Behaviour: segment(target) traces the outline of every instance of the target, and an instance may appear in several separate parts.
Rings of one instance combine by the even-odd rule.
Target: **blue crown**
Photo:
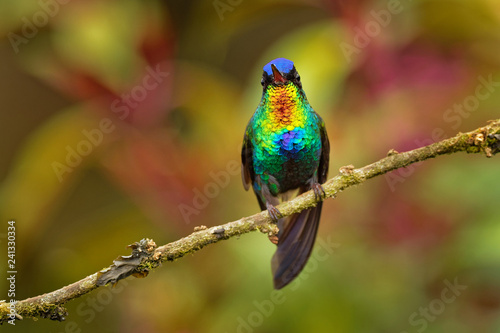
[[[279,71],[283,74],[285,74],[289,72],[293,69],[294,65],[295,64],[291,61],[287,59],[283,58],[277,58],[267,63],[263,68],[263,69],[267,74],[272,76],[273,74],[271,66],[271,64],[274,64]]]

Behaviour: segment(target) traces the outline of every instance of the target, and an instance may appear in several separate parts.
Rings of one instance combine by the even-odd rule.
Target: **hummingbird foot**
[[[320,183],[313,183],[311,187],[314,192],[315,198],[316,200],[320,200],[322,201],[325,197],[326,199],[326,193]]]
[[[267,203],[266,204],[266,205],[269,215],[273,221],[273,222],[277,223],[280,218],[282,214],[281,213],[278,209],[271,204]]]

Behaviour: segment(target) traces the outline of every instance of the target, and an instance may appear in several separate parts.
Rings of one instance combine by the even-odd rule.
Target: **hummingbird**
[[[293,62],[284,58],[277,58],[264,65],[261,82],[263,89],[261,100],[246,128],[244,136],[241,155],[242,161],[242,178],[245,191],[252,186],[261,210],[268,210],[269,216],[278,225],[277,249],[271,261],[274,289],[280,289],[287,285],[301,272],[310,256],[315,241],[322,209],[322,200],[314,207],[284,218],[276,207],[281,201],[285,201],[294,195],[299,195],[312,189],[317,199],[324,199],[325,193],[321,185],[327,180],[330,147],[324,121],[313,109],[307,99],[298,73]]]

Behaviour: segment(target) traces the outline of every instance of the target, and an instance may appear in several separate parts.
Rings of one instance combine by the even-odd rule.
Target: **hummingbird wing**
[[[280,289],[292,281],[302,270],[306,264],[313,248],[319,224],[322,208],[322,202],[319,202],[316,207],[308,209],[280,220],[277,225],[280,231],[278,235],[278,248],[272,259],[271,265],[274,278],[274,288]],[[320,124],[320,133],[322,146],[321,150],[320,161],[317,172],[318,181],[320,184],[326,182],[329,164],[329,156],[330,148],[329,141],[323,120],[318,115],[318,120]],[[303,193],[311,189],[311,184],[303,187],[299,189],[299,194]]]
[[[247,126],[244,136],[241,154],[242,164],[241,168],[242,180],[245,190],[249,190],[249,189],[255,180],[255,174],[253,164],[253,146],[251,140],[252,130],[251,128],[252,118]],[[256,196],[261,210],[266,210],[267,208],[265,203],[258,194],[254,192]]]
[[[251,128],[250,123],[251,125],[252,120],[250,120],[249,124],[248,124],[244,135],[242,148],[241,155],[242,164],[241,169],[242,179],[245,190],[249,189],[255,178],[253,167],[253,148],[252,143],[250,138],[251,132]]]
[[[326,182],[329,168],[329,164],[330,146],[329,140],[326,129],[325,124],[322,118],[316,113],[320,125],[321,147],[322,145],[320,159],[318,170],[318,181],[320,185]]]

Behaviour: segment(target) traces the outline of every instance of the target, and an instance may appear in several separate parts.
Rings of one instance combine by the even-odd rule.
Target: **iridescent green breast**
[[[265,91],[261,102],[250,123],[252,127],[253,164],[255,173],[268,185],[273,195],[301,186],[312,177],[318,167],[321,150],[321,143],[319,121],[316,114],[307,101],[303,93],[294,85],[290,83],[282,86],[274,86]],[[253,185],[259,187],[257,183]]]

